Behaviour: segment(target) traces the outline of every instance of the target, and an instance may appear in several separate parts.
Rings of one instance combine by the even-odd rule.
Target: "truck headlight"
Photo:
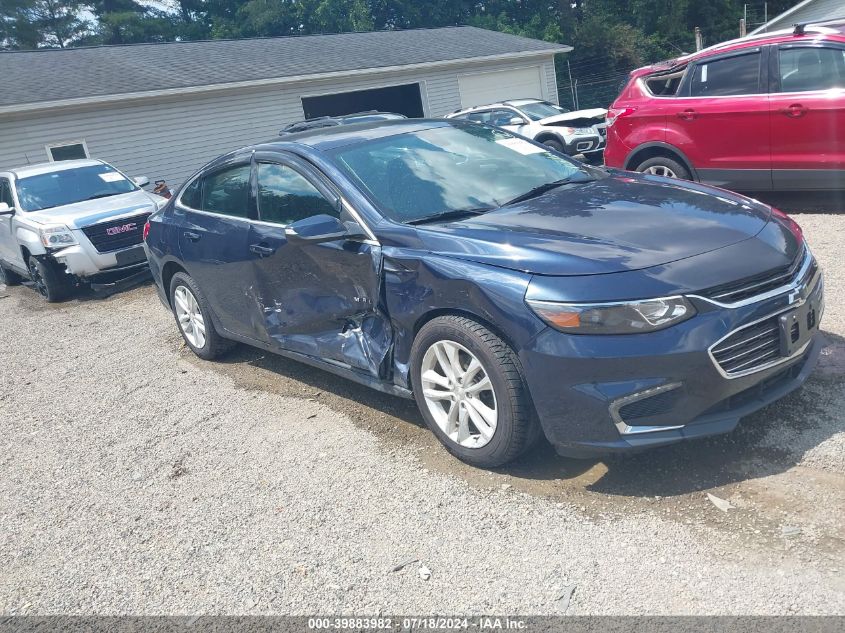
[[[663,298],[625,302],[580,304],[527,300],[528,305],[542,320],[555,329],[572,334],[627,334],[651,332],[665,328],[691,318],[697,311],[683,295]]]
[[[42,227],[39,232],[42,244],[47,248],[58,248],[78,244],[72,232],[67,226],[61,225]]]

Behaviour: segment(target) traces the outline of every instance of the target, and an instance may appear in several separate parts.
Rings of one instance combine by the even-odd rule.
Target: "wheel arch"
[[[635,170],[636,166],[649,159],[661,156],[676,160],[686,167],[695,181],[700,181],[698,174],[692,163],[684,153],[676,147],[667,143],[661,142],[650,142],[639,146],[629,153],[624,162],[623,168],[630,171]]]
[[[508,334],[489,319],[473,311],[454,307],[434,309],[420,316],[414,324],[413,337],[415,341],[421,329],[428,323],[439,317],[450,316],[455,316],[467,318],[475,321],[488,329],[494,334],[504,341],[515,353],[518,358],[518,347]]]
[[[559,142],[562,146],[566,147],[566,142],[564,138],[559,134],[548,130],[544,130],[536,135],[534,139],[537,142],[543,143],[548,140],[553,140]]]
[[[167,299],[168,305],[171,303],[170,294],[170,284],[173,278],[178,272],[182,272],[190,276],[187,270],[182,265],[172,259],[171,261],[166,262],[162,268],[161,276],[162,282],[162,288]]]

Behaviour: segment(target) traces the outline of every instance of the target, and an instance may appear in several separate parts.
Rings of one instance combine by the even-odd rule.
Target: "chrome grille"
[[[99,253],[107,253],[127,248],[142,243],[143,226],[151,213],[144,213],[135,216],[89,225],[81,229]]]
[[[725,304],[733,304],[777,289],[791,284],[798,281],[805,283],[811,280],[817,269],[816,261],[812,260],[802,280],[795,279],[808,259],[812,259],[812,254],[804,247],[794,261],[787,266],[781,267],[753,276],[706,290],[700,294],[710,299]]]
[[[712,349],[713,357],[722,369],[729,375],[753,370],[779,358],[780,354],[780,340],[779,315],[775,315],[761,322],[737,332],[725,339]]]

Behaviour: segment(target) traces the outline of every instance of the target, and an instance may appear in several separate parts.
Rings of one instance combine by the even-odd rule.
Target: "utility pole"
[[[572,97],[572,101],[574,109],[577,110],[577,100],[575,87],[572,79],[571,68],[569,60],[567,58],[567,68],[569,77],[571,93]]]
[[[742,38],[746,36],[747,34],[746,23],[746,19],[741,17],[740,21],[739,36]]]
[[[703,46],[702,33],[700,27],[695,27],[694,31],[695,35],[695,41],[696,51],[702,50]]]

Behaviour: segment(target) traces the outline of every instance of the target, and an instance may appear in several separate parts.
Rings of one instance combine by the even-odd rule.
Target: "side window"
[[[483,111],[478,111],[468,114],[467,117],[470,120],[479,123],[489,123],[491,112],[490,110],[481,110]]]
[[[14,204],[11,192],[10,184],[8,180],[4,178],[0,178],[0,203],[4,202],[13,208]]]
[[[700,62],[696,64],[692,78],[690,96],[697,97],[737,95],[755,94],[759,92],[759,69],[761,56],[759,52],[721,59],[710,62]]]
[[[779,49],[779,59],[781,92],[798,92],[822,90],[845,87],[845,50],[833,48],[808,47],[798,48]]]
[[[510,120],[518,116],[515,112],[507,109],[498,109],[492,111],[491,115],[490,124],[497,126],[504,126],[510,124]]]
[[[323,214],[339,217],[339,211],[334,204],[325,198],[307,179],[290,167],[273,163],[259,163],[258,168],[258,196],[259,218],[264,221],[286,225],[299,220],[316,215]]]
[[[250,165],[241,165],[212,174],[203,178],[202,210],[225,215],[244,218],[248,217],[250,184]]]
[[[182,204],[193,209],[202,210],[202,178],[197,178],[187,187],[181,195],[179,201]]]

